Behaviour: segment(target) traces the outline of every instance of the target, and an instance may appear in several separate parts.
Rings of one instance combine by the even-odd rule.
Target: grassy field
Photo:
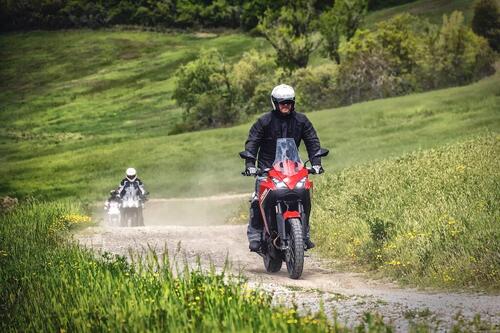
[[[251,123],[234,127],[168,136],[170,118],[175,116],[175,109],[159,112],[154,101],[147,102],[139,95],[155,89],[156,83],[147,83],[142,90],[137,88],[137,81],[130,78],[131,88],[111,87],[95,95],[84,95],[71,101],[72,89],[80,90],[89,88],[81,82],[65,89],[70,82],[80,82],[69,74],[67,80],[50,78],[43,84],[44,76],[34,69],[18,77],[7,72],[20,73],[33,54],[25,49],[10,48],[10,65],[2,68],[2,77],[9,78],[0,93],[2,106],[0,136],[0,161],[4,169],[0,177],[0,195],[29,196],[56,198],[71,196],[94,200],[104,198],[108,190],[116,186],[126,167],[135,166],[154,197],[187,196],[249,191],[252,181],[239,175],[243,165],[237,154],[242,148]],[[377,159],[397,156],[417,149],[433,147],[468,136],[500,128],[500,76],[497,74],[473,85],[359,104],[348,107],[310,113],[309,117],[317,129],[323,145],[333,151],[324,163],[327,172],[335,172],[344,168]],[[7,41],[16,37],[17,45],[34,45],[24,39],[39,38],[37,43],[50,45],[51,36],[58,39],[71,38],[78,40],[79,32],[61,32],[54,35],[6,35],[0,37]],[[235,36],[221,36],[221,40],[202,40],[207,43],[235,43],[233,50],[241,46]],[[52,100],[58,93],[62,95],[63,106],[52,106],[42,103],[44,99]],[[103,32],[96,35],[106,39],[125,36],[123,32]],[[132,111],[138,103],[152,103],[151,111]],[[114,75],[134,76],[131,70],[121,71],[118,63]],[[120,108],[115,115],[105,108],[115,105]],[[131,33],[136,38],[146,38],[150,33]],[[172,103],[169,99],[156,96],[158,103]],[[28,94],[35,86],[40,86],[40,93]],[[29,89],[29,77],[33,77],[36,84]],[[69,56],[67,62],[75,66],[76,59]],[[50,55],[49,48],[44,51],[46,59]],[[106,82],[105,72],[99,82]],[[122,94],[123,100],[111,96]],[[41,73],[46,71],[44,66],[39,65]],[[138,62],[147,62],[142,56]]]
[[[265,41],[242,35],[170,35],[147,32],[100,31],[61,31],[2,34],[0,44],[9,46],[0,49],[2,64],[0,68],[0,162],[3,168],[0,177],[0,196],[33,197],[51,200],[65,198],[88,200],[104,200],[109,190],[117,185],[126,167],[135,166],[153,197],[201,196],[232,192],[251,192],[253,180],[239,175],[243,165],[237,154],[243,147],[251,122],[235,127],[173,135],[167,135],[182,113],[170,98],[173,86],[172,74],[179,65],[193,59],[202,47],[218,46],[230,61],[236,60],[246,49],[266,47]],[[322,232],[328,239],[319,237],[319,250],[365,267],[370,258],[378,259],[367,266],[410,283],[444,286],[484,286],[489,284],[497,290],[499,275],[488,265],[499,265],[489,254],[498,252],[498,226],[491,225],[491,218],[498,220],[498,199],[498,174],[491,165],[498,166],[498,145],[487,146],[488,139],[476,139],[470,156],[461,146],[439,149],[437,155],[410,155],[429,168],[419,169],[402,156],[417,150],[433,149],[490,133],[493,137],[500,132],[500,73],[472,85],[358,104],[342,108],[318,111],[308,114],[319,134],[323,146],[332,151],[323,164],[329,176],[318,182],[317,224],[312,225],[317,236]],[[460,192],[434,190],[434,198],[445,203],[426,218],[426,206],[418,206],[411,200],[428,199],[411,187],[382,194],[355,181],[384,178],[387,183],[408,184],[404,171],[412,172],[415,166],[423,190],[432,185],[424,176],[444,173],[444,180],[453,183],[455,177],[436,167],[442,164],[456,171],[464,165],[484,176],[476,178],[479,185],[459,182]],[[386,200],[384,214],[377,207],[347,206],[350,192],[334,192],[341,185],[370,195],[374,202],[379,198]],[[335,208],[358,214],[339,221],[329,210],[334,193],[345,206]],[[384,231],[387,223],[393,228],[391,237],[377,244],[379,226]],[[410,240],[423,241],[422,253],[410,253]],[[346,229],[342,242],[333,242],[338,222]],[[468,164],[455,164],[450,152],[459,154]],[[487,211],[462,208],[470,204],[478,207],[486,200]],[[452,229],[431,229],[448,226],[450,220],[453,227],[460,227],[455,235],[450,235]],[[454,269],[464,269],[464,278],[456,278]],[[352,175],[354,184],[342,179],[341,175]],[[355,223],[360,223],[359,234],[351,232]],[[463,249],[454,245],[455,236],[460,238]],[[3,235],[1,251],[8,242],[8,237]],[[402,211],[409,220],[395,216]],[[464,258],[452,257],[453,253],[464,254]],[[404,208],[409,206],[419,208],[414,212]],[[480,239],[491,239],[482,247]],[[395,165],[404,167],[399,172]]]
[[[329,174],[316,183],[315,208],[313,212],[313,234],[319,245],[317,249],[326,256],[365,267],[407,283],[423,286],[456,287],[471,287],[500,290],[500,229],[497,224],[500,219],[500,134],[497,132],[459,143],[405,155],[399,158],[368,163],[347,169],[335,174]]]

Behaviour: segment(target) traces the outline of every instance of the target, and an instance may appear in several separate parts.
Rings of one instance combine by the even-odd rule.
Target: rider
[[[276,143],[278,138],[293,138],[298,148],[303,139],[313,167],[312,171],[319,174],[324,172],[321,163],[321,158],[312,156],[320,149],[320,141],[312,124],[305,115],[295,111],[295,94],[294,90],[290,85],[282,84],[277,86],[272,90],[271,97],[272,111],[265,114],[258,119],[250,129],[248,138],[245,144],[245,150],[257,157],[258,167],[262,169],[271,168],[275,157]],[[257,196],[259,183],[262,180],[257,177],[255,187],[255,191],[252,197],[250,208],[250,218],[247,231],[247,235],[249,242],[249,247],[251,251],[258,251],[261,246],[261,240],[263,228],[263,224],[260,215]],[[256,175],[257,170],[254,159],[246,159],[245,175]],[[316,246],[310,239],[309,228],[308,222],[306,226],[305,243],[307,250]]]
[[[121,180],[119,187],[117,190],[111,192],[110,198],[106,201],[105,208],[109,207],[109,202],[113,200],[118,197],[120,200],[125,194],[128,187],[133,187],[138,194],[142,202],[147,201],[147,196],[149,193],[145,190],[143,182],[137,177],[137,173],[135,168],[130,167],[126,169],[126,177]],[[139,209],[139,219],[142,225],[143,221],[142,209]]]

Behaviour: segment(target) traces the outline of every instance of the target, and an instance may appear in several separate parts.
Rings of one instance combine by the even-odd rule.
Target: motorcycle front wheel
[[[286,258],[286,262],[288,273],[290,278],[294,279],[298,279],[301,275],[303,270],[304,258],[304,243],[303,238],[302,225],[300,219],[293,218],[288,220],[289,224],[288,236],[289,240],[289,247],[287,250]]]

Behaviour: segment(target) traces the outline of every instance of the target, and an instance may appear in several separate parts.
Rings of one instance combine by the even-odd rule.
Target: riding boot
[[[251,251],[259,251],[261,247],[261,240],[263,227],[262,222],[260,217],[260,213],[257,200],[252,200],[250,207],[249,218],[249,222],[247,230],[247,235],[249,242],[249,247]]]
[[[304,240],[305,248],[306,250],[311,249],[315,247],[315,245],[310,239],[310,231],[309,222],[308,220],[305,224],[304,233]]]

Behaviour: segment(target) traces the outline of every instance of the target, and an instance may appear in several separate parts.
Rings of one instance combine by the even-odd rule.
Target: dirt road
[[[265,271],[261,257],[248,251],[246,236],[246,225],[215,225],[218,219],[223,222],[224,216],[212,216],[208,207],[215,204],[226,214],[232,210],[223,208],[232,207],[242,200],[242,196],[229,196],[220,198],[212,198],[205,200],[158,200],[150,203],[145,215],[146,227],[134,228],[119,228],[97,227],[84,230],[77,237],[80,242],[95,249],[126,255],[129,249],[144,251],[148,245],[160,251],[167,247],[170,253],[174,253],[179,244],[188,261],[194,262],[198,255],[205,262],[211,261],[218,267],[223,267],[227,256],[232,264],[232,270],[241,270],[248,278],[252,285],[274,293],[276,303],[290,304],[294,301],[305,311],[314,311],[319,309],[320,299],[324,304],[327,314],[332,317],[336,315],[341,322],[345,322],[349,325],[358,322],[366,311],[380,313],[401,332],[407,331],[409,323],[424,320],[439,326],[440,330],[446,330],[458,312],[468,319],[472,319],[477,313],[484,320],[500,324],[500,296],[479,294],[432,292],[401,288],[394,284],[370,279],[362,274],[335,271],[335,264],[316,257],[313,250],[305,260],[304,272],[300,280],[292,280],[288,278],[285,265],[277,274],[270,274]],[[185,218],[180,218],[178,213],[183,211]],[[161,218],[169,215],[177,218]]]

